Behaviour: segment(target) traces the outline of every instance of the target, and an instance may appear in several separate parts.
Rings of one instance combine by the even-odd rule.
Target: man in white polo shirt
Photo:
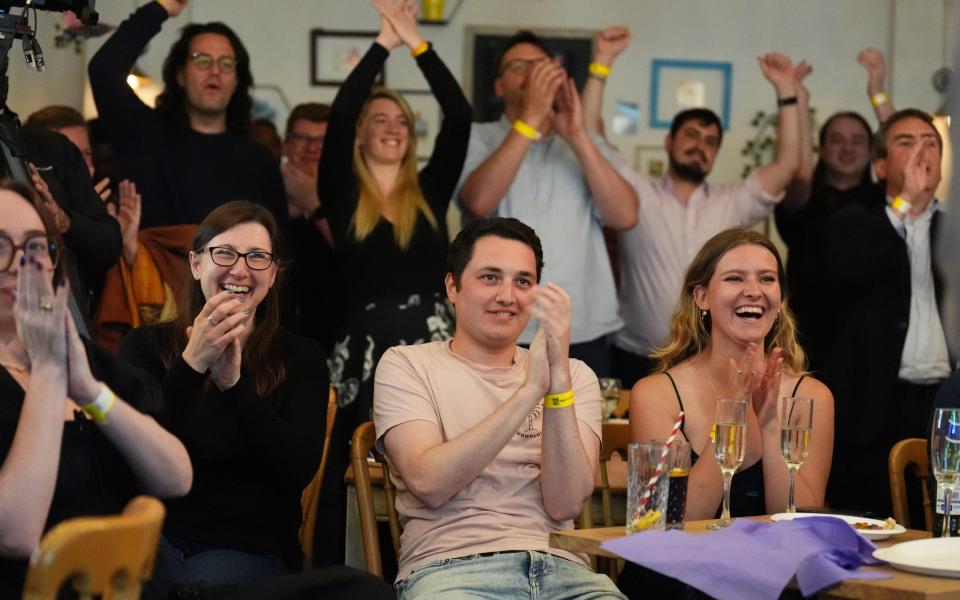
[[[568,358],[571,304],[568,294],[555,284],[537,285],[543,264],[541,245],[533,230],[515,219],[495,218],[469,223],[451,244],[445,285],[458,319],[452,341],[390,348],[380,360],[375,377],[374,414],[379,447],[386,452],[398,490],[397,507],[403,528],[396,589],[400,598],[527,597],[534,589],[540,597],[623,598],[608,577],[592,572],[583,556],[548,547],[549,532],[570,527],[592,490],[600,443],[600,394],[596,376],[582,361]],[[528,350],[515,344],[532,314],[541,324]]]

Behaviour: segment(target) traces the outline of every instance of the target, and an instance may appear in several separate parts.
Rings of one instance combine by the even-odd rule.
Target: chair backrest
[[[376,451],[375,445],[376,437],[373,421],[369,421],[358,426],[353,435],[351,445],[351,466],[354,476],[366,570],[372,574],[382,577],[383,572],[371,478],[368,460],[368,456],[371,452],[382,469],[386,509],[390,532],[395,554],[399,557],[400,549],[400,526],[395,504],[397,490],[391,481],[389,467],[383,455]]]
[[[127,504],[122,514],[102,517],[83,517],[66,520],[52,528],[42,539],[39,547],[31,557],[23,593],[23,600],[55,600],[62,585],[68,581],[83,600],[99,595],[112,600],[134,600],[140,597],[141,582],[151,579],[165,510],[161,501],[147,496],[138,496]]]
[[[926,482],[929,472],[929,461],[927,443],[926,439],[914,438],[907,438],[894,445],[890,452],[888,462],[891,495],[894,517],[898,523],[910,528],[911,526],[908,502],[906,473],[909,469],[919,482],[922,489],[923,510],[926,530],[932,532],[933,520],[933,511]],[[916,486],[916,479],[910,483]]]
[[[627,451],[630,441],[630,429],[628,423],[603,423],[602,428],[602,447],[600,456],[601,504],[604,522],[605,526],[609,527],[614,525],[611,507],[611,497],[610,492],[611,488],[607,464],[616,453],[625,461],[627,460]]]
[[[317,517],[317,507],[328,458],[333,428],[337,412],[337,400],[335,388],[331,386],[329,390],[325,429],[325,434],[320,464],[314,477],[303,491],[301,497],[302,521],[299,533],[303,557],[303,570],[310,570],[313,566],[314,537]]]

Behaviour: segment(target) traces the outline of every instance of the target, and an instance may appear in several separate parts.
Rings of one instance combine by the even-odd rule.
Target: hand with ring
[[[209,298],[195,319],[192,326],[187,328],[188,341],[182,355],[185,361],[197,372],[206,373],[220,357],[224,350],[243,335],[251,312],[246,308],[243,296],[224,291]]]
[[[30,360],[32,372],[45,367],[64,369],[66,364],[66,339],[64,318],[69,290],[65,284],[55,291],[52,282],[52,271],[49,264],[45,265],[32,259],[21,258],[17,273],[17,286],[16,301],[14,313],[17,332],[25,347]]]

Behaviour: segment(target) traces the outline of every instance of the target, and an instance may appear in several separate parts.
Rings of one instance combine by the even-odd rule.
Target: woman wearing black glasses
[[[194,464],[194,488],[185,498],[170,503],[159,553],[158,574],[179,583],[203,581],[213,585],[266,579],[297,569],[302,562],[297,532],[301,521],[300,495],[318,467],[322,451],[328,377],[324,354],[318,342],[289,333],[280,327],[280,291],[279,230],[273,215],[260,205],[238,200],[216,208],[199,225],[189,257],[191,281],[174,323],[132,330],[120,348],[120,355],[151,373],[161,382],[173,433],[185,443]]]

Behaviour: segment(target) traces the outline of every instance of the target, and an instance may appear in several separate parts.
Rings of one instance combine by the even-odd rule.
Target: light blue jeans
[[[435,561],[415,570],[405,579],[395,583],[398,600],[433,599],[463,599],[503,600],[510,599],[555,600],[569,599],[588,600],[612,599],[627,600],[607,576],[595,573],[581,564],[547,553],[536,551],[521,551],[482,555],[477,555]]]

